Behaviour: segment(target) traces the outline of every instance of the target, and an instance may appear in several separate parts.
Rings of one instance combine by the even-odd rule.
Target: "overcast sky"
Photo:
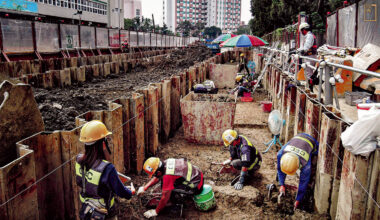
[[[154,15],[156,24],[161,24],[162,22],[163,8],[163,1],[161,0],[141,0],[142,2],[142,13],[144,17],[148,17],[151,18],[153,13]],[[242,0],[242,6],[241,19],[247,24],[251,17],[250,10],[250,0]]]

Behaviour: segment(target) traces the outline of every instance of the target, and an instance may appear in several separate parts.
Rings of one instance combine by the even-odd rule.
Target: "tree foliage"
[[[183,36],[187,37],[188,36],[189,36],[193,29],[194,30],[195,28],[191,23],[190,21],[186,20],[185,21],[179,22],[176,29],[178,31],[176,32],[181,32]]]
[[[248,23],[254,35],[261,36],[274,30],[278,28],[283,27],[297,21],[297,17],[299,13],[303,11],[308,15],[310,15],[314,13],[314,17],[317,17],[319,21],[314,21],[315,23],[320,22],[324,23],[326,19],[326,15],[328,11],[334,11],[338,7],[343,5],[344,0],[251,0],[251,12],[253,19]],[[352,0],[348,2],[354,2],[358,0]],[[313,22],[311,19],[311,25],[313,28]],[[318,14],[319,16],[315,15]]]
[[[134,31],[154,32],[169,35],[174,35],[174,33],[168,29],[167,25],[165,24],[164,23],[162,28],[158,25],[154,25],[154,22],[149,18],[140,17],[136,17],[132,19],[124,19],[124,29]]]
[[[212,39],[217,37],[217,36],[221,35],[222,31],[221,29],[215,26],[210,26],[212,27],[206,27],[204,30],[204,35],[208,36],[207,37]]]
[[[233,33],[237,35],[245,34],[249,35],[250,33],[250,29],[249,25],[243,25],[239,27],[238,28],[236,32]]]

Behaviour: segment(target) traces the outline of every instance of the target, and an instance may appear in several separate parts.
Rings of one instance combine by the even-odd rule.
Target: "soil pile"
[[[149,83],[158,82],[165,78],[182,71],[192,65],[196,62],[200,62],[212,56],[211,52],[204,46],[188,48],[179,50],[175,50],[170,54],[166,56],[162,62],[156,66],[150,66],[140,65],[130,73],[117,75],[113,74],[107,76],[107,78],[94,78],[90,81],[83,84],[75,84],[70,87],[61,89],[57,88],[50,90],[35,88],[34,93],[45,124],[45,129],[50,131],[57,130],[70,130],[75,128],[75,117],[88,111],[95,110],[106,110],[108,102],[121,97],[127,97],[135,90],[148,85]]]

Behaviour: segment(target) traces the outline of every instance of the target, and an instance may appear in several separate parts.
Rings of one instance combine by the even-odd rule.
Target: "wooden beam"
[[[145,147],[144,136],[144,98],[141,94],[137,93],[132,93],[132,97],[130,103],[130,115],[133,119],[130,122],[131,126],[131,130],[130,136],[131,138],[132,156],[135,160],[133,166],[138,175],[142,170],[145,157],[145,150],[144,145]]]

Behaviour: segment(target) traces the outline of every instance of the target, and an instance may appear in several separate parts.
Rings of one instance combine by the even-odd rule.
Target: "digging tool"
[[[230,165],[224,165],[223,163],[217,162],[212,162],[209,169],[211,170],[211,167],[214,165],[223,166],[219,169],[218,174],[219,175],[225,173],[236,173],[239,171],[237,170]]]
[[[131,181],[131,178],[125,175],[118,172],[118,175],[123,184],[128,183],[126,182]]]
[[[276,185],[274,184],[268,184],[267,183],[266,188],[268,191],[268,200],[272,199],[271,198],[271,196],[272,192],[276,189]]]
[[[233,186],[234,186],[237,181],[239,181],[240,177],[240,174],[238,175],[232,180],[230,185]]]

